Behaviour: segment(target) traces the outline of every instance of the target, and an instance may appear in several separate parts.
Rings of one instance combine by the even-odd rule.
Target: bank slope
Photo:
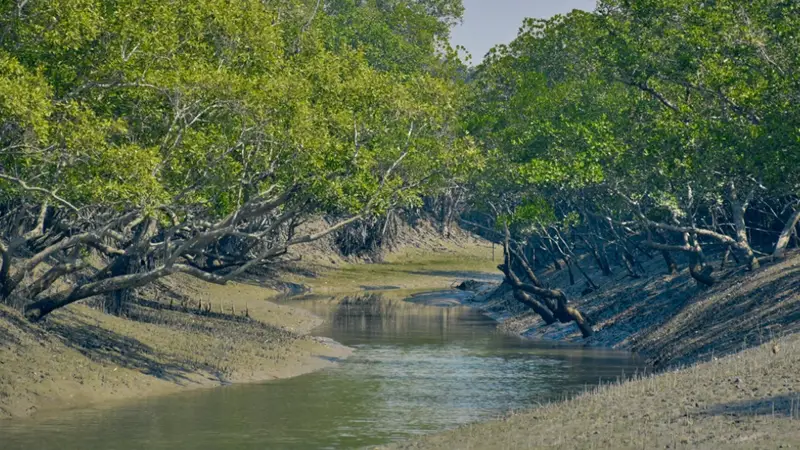
[[[800,447],[800,304],[800,254],[796,254],[750,273],[737,268],[721,274],[719,283],[711,288],[698,288],[685,271],[675,276],[656,274],[634,280],[611,277],[599,291],[574,301],[594,318],[597,333],[587,344],[631,349],[645,355],[658,374],[619,384],[597,387],[566,402],[553,404],[488,423],[473,425],[395,447],[423,449],[612,448],[782,448]],[[506,330],[534,338],[579,340],[575,325],[544,325],[539,318],[521,309],[501,291],[482,296],[473,303],[501,321]],[[547,282],[559,282],[563,274],[550,273]]]
[[[125,319],[109,315],[84,305],[74,305],[57,312],[43,323],[31,324],[15,311],[0,305],[0,418],[26,417],[39,412],[58,413],[60,409],[91,406],[107,406],[123,400],[232,383],[262,381],[299,375],[331,364],[331,360],[347,356],[349,349],[323,343],[304,335],[321,320],[306,312],[265,301],[276,292],[261,287],[235,283],[222,287],[208,284],[190,277],[174,277],[142,294]]]

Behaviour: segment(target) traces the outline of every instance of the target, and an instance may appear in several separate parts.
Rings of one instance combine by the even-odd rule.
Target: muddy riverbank
[[[55,313],[43,323],[31,324],[15,311],[0,306],[0,418],[17,418],[57,412],[63,409],[115,404],[124,400],[237,383],[255,382],[295,376],[329,366],[337,359],[346,357],[351,351],[342,346],[316,340],[306,334],[322,320],[306,312],[268,302],[266,298],[275,295],[274,291],[250,285],[213,286],[189,277],[175,277],[149,289],[131,308],[127,318],[111,316],[85,305],[76,305]]]
[[[508,416],[504,419],[467,426],[394,447],[405,449],[527,449],[538,448],[581,449],[702,448],[706,449],[729,448],[740,449],[797,448],[800,444],[800,376],[797,372],[800,361],[800,340],[795,335],[775,341],[779,349],[775,354],[772,343],[749,349],[740,353],[687,368],[620,384],[599,387],[568,401],[555,403]]]
[[[351,350],[334,342],[311,337],[308,332],[322,324],[322,318],[301,309],[268,300],[292,293],[292,286],[300,286],[302,291],[324,294],[367,291],[391,288],[418,290],[446,288],[457,280],[469,277],[494,277],[491,244],[465,236],[449,240],[436,239],[430,232],[424,231],[406,238],[406,245],[387,255],[383,264],[367,264],[335,258],[329,249],[307,249],[307,258],[299,264],[286,264],[280,273],[254,274],[240,282],[222,286],[207,283],[185,275],[174,276],[140,290],[125,319],[105,314],[88,304],[78,304],[56,312],[42,323],[31,324],[14,310],[0,306],[0,419],[19,418],[90,406],[113,405],[126,400],[236,383],[249,383],[296,376],[330,366],[349,355]]]
[[[584,342],[574,324],[545,326],[540,319],[524,310],[505,293],[488,284],[473,283],[471,287],[477,293],[468,303],[501,323],[501,330],[534,339],[583,342],[587,345],[633,350],[646,357],[655,374],[627,382],[596,386],[571,400],[553,403],[494,421],[467,426],[394,447],[406,449],[583,448],[796,448],[800,447],[800,336],[800,255],[795,255],[750,273],[735,269],[720,273],[720,283],[709,289],[698,288],[685,271],[675,276],[654,274],[640,279],[608,279],[593,295],[579,296],[580,285],[567,288],[574,304],[590,314],[597,332],[592,338]],[[552,285],[567,286],[564,273],[548,272],[543,278]]]
[[[444,311],[462,304],[480,310],[501,323],[500,328],[509,335],[641,352],[661,374],[620,384],[603,384],[573,398],[509,416],[504,420],[470,425],[405,444],[403,448],[625,448],[770,447],[774,443],[799,445],[800,394],[800,339],[795,335],[800,303],[800,257],[796,255],[752,273],[729,271],[712,289],[698,289],[684,272],[675,277],[660,274],[654,261],[644,263],[651,275],[637,279],[602,278],[591,272],[601,287],[593,294],[580,296],[582,285],[569,286],[564,272],[547,272],[543,277],[549,285],[566,287],[572,302],[588,312],[598,333],[586,343],[572,325],[545,325],[491,285],[498,277],[490,246],[477,242],[472,245],[444,245],[435,252],[428,248],[404,248],[388,256],[382,264],[335,263],[298,265],[282,274],[282,280],[304,287],[316,296],[355,298],[378,291],[392,304],[416,304]],[[307,336],[326,316],[284,300],[278,303],[265,300],[278,294],[275,289],[256,285],[258,279],[222,287],[177,277],[144,293],[137,314],[126,319],[109,316],[87,306],[73,306],[57,313],[44,324],[31,325],[9,309],[0,310],[0,407],[6,417],[44,416],[91,405],[113,406],[129,399],[173,393],[189,389],[289,377],[328,366],[347,356],[350,350],[331,341]],[[479,279],[472,287],[475,295],[418,295],[422,292],[453,286],[466,279]],[[448,324],[439,317],[424,316],[424,324]],[[343,301],[352,313],[352,300]]]
[[[35,438],[38,450],[131,450],[145,448],[155,450],[285,449],[290,450],[347,449],[406,440],[424,433],[439,432],[580,392],[585,385],[629,376],[639,370],[639,361],[628,353],[527,340],[496,332],[496,324],[474,309],[457,304],[464,292],[449,290],[421,293],[414,289],[354,293],[341,296],[314,295],[286,298],[280,304],[313,313],[325,321],[313,333],[357,349],[350,357],[335,366],[303,376],[261,383],[250,383],[127,402],[111,408],[86,408],[55,417],[35,417],[31,420],[0,422],[0,433],[4,438],[3,450],[27,449]]]
[[[632,351],[644,357],[656,369],[673,368],[721,357],[797,333],[800,329],[800,252],[782,261],[768,265],[752,273],[739,268],[718,272],[719,283],[710,288],[697,287],[686,269],[676,275],[667,275],[658,260],[643,262],[648,274],[634,280],[616,272],[609,278],[590,272],[599,285],[596,292],[581,296],[584,284],[568,285],[565,272],[546,271],[541,279],[552,286],[557,286],[566,292],[572,304],[588,314],[596,334],[588,339],[583,339],[575,323],[546,325],[540,318],[515,300],[507,287],[485,282],[472,283],[467,287],[476,294],[465,303],[479,309],[500,323],[501,330],[533,339],[578,342],[591,346]]]

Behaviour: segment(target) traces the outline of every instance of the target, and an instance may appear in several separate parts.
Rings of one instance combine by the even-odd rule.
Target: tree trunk
[[[592,289],[598,289],[598,287],[593,281],[589,275],[582,269],[577,259],[578,258],[575,258],[574,263],[576,268],[582,275]]]
[[[604,276],[611,276],[612,272],[605,253],[605,248],[598,245],[594,239],[589,240],[585,238],[582,238],[586,244],[590,251],[596,263]]]
[[[6,244],[0,240],[0,300],[6,301],[10,293],[10,277],[9,277],[11,262],[10,250]]]
[[[117,257],[112,264],[107,275],[111,277],[117,277],[130,274],[142,273],[154,269],[146,257],[149,249],[150,241],[157,231],[156,227],[157,223],[155,218],[151,216],[146,219],[140,224],[138,229],[133,238],[133,243],[124,254]],[[126,288],[111,292],[104,300],[104,306],[105,312],[111,314],[119,316],[124,314],[127,305],[134,294],[132,288]]]
[[[512,256],[513,251],[510,246],[510,233],[506,230],[506,238],[504,242],[504,262],[497,267],[504,273],[506,281],[512,288],[514,297],[523,304],[531,309],[540,316],[545,323],[549,325],[556,322],[554,315],[552,306],[548,307],[537,300],[527,293],[520,289],[523,284],[519,278],[514,272],[513,267],[514,262]],[[541,286],[541,283],[532,271],[528,271],[528,275],[532,283],[537,286]],[[526,262],[518,257],[518,260],[523,267],[527,267]]]
[[[123,316],[127,306],[134,294],[133,289],[129,288],[125,288],[108,293],[103,300],[103,308],[106,313],[118,316]],[[138,258],[134,258],[128,255],[118,256],[119,263],[114,265],[108,274],[113,277],[129,274],[142,273],[141,263],[140,265]]]
[[[715,283],[715,279],[711,275],[713,268],[710,266],[704,266],[698,262],[699,258],[695,255],[691,255],[690,258],[690,273],[692,277],[699,283],[706,286],[713,286]]]
[[[737,246],[745,256],[750,270],[758,269],[760,265],[749,243],[744,215],[746,211],[749,199],[743,202],[739,198],[735,186],[732,182],[730,185],[730,200],[736,235]]]
[[[667,269],[668,275],[678,275],[678,268],[677,264],[669,251],[665,250],[661,250],[662,256],[665,262]]]
[[[446,238],[450,238],[450,222],[452,215],[453,208],[452,201],[452,194],[449,192],[443,195],[442,203],[441,207],[442,235]]]
[[[60,308],[89,297],[129,288],[141,286],[175,272],[178,266],[176,265],[171,268],[164,266],[146,273],[132,274],[109,278],[81,285],[69,290],[58,293],[28,305],[25,309],[25,315],[32,321],[37,321],[53,311]]]
[[[795,233],[795,228],[800,220],[800,208],[799,210],[794,211],[787,222],[786,222],[777,242],[773,253],[773,257],[778,258],[783,258],[793,233]]]
[[[512,290],[515,299],[529,308],[539,315],[546,324],[549,325],[557,322],[552,311],[550,309],[527,293],[517,288]]]
[[[37,216],[37,220],[35,226],[29,231],[22,236],[26,240],[31,240],[38,237],[44,235],[44,225],[47,214],[48,206],[48,202],[44,201],[40,207],[39,215]]]
[[[607,271],[600,258],[599,253],[595,247],[593,246],[589,246],[590,253],[591,253],[593,258],[599,269],[600,269],[604,276],[609,276],[609,273]]]
[[[564,238],[560,231],[556,229],[556,233],[559,240],[563,243],[566,250],[567,256],[569,260],[581,274],[587,282],[591,288],[596,290],[598,287],[584,270],[580,266],[578,257],[574,252],[569,244]]]
[[[563,323],[575,321],[584,337],[590,337],[593,333],[593,329],[582,313],[578,309],[568,306],[566,296],[562,291],[548,289],[532,284],[523,284],[513,270],[513,251],[510,246],[510,233],[506,225],[506,234],[504,244],[504,253],[505,259],[504,264],[497,267],[506,275],[506,280],[512,287],[515,297],[538,313],[545,323],[550,324],[557,320]],[[533,283],[541,284],[526,261],[522,258],[518,258],[520,264],[529,275]],[[533,299],[528,294],[543,298],[548,303],[548,307]]]
[[[573,268],[573,262],[568,244],[563,239],[556,228],[557,235],[557,239],[552,236],[544,226],[540,228],[546,236],[551,246],[556,249],[561,256],[563,263],[567,267],[571,286],[575,284],[575,278]],[[559,240],[564,243],[565,249],[559,244]]]
[[[707,286],[713,286],[716,281],[712,276],[713,268],[709,265],[705,265],[702,249],[698,241],[696,236],[692,236],[692,243],[693,251],[690,255],[690,262],[689,266],[690,270],[690,275],[700,284]]]
[[[215,224],[175,245],[157,268],[154,255],[163,253],[152,248],[150,242],[156,222],[153,218],[141,221],[134,238],[126,251],[116,250],[117,258],[88,281],[33,302],[25,307],[25,315],[32,321],[39,320],[54,310],[89,297],[142,286],[174,273],[182,272],[205,281],[222,285],[256,265],[283,254],[292,246],[316,241],[362,218],[364,214],[358,214],[342,220],[320,231],[296,236],[291,231],[282,243],[276,243],[256,256],[242,261],[242,266],[221,277],[190,264],[178,263],[182,258],[191,262],[198,251],[226,236],[245,232],[236,230],[244,220],[266,214],[285,203],[290,194],[282,194],[270,199],[247,204]],[[24,262],[11,278],[14,285],[39,264],[57,252],[73,248],[79,244],[101,244],[106,247],[101,241],[108,235],[125,235],[111,229],[123,226],[141,213],[135,211],[113,220],[95,231],[76,234],[64,239],[40,252]],[[269,228],[252,237],[257,240],[270,235],[274,227],[296,216],[299,209],[290,209],[281,213]],[[144,272],[115,275],[137,261]],[[6,246],[0,244],[0,251]]]
[[[573,270],[572,265],[569,259],[570,258],[565,257],[561,260],[563,260],[565,266],[567,267],[568,271],[569,278],[569,282],[571,286],[575,285],[575,279]]]
[[[671,252],[665,248],[661,248],[661,252],[667,268],[667,273],[670,275],[677,275],[679,271],[678,265],[672,256]],[[663,244],[668,245],[669,243],[663,233],[659,229],[654,233],[657,237]]]
[[[538,260],[535,247],[529,243],[527,243],[525,247],[525,248],[527,252],[527,257],[530,262],[531,267],[538,267]]]
[[[143,273],[129,274],[116,277],[110,277],[77,286],[71,289],[59,292],[27,305],[25,309],[25,314],[28,319],[35,322],[39,320],[55,310],[92,296],[105,294],[116,291],[144,286],[166,276],[176,273],[182,272],[211,283],[225,285],[229,279],[211,274],[186,264],[174,264],[169,266],[163,265]]]
[[[726,248],[725,252],[722,259],[720,263],[720,270],[724,269],[727,264],[728,261],[731,254],[731,247],[729,244]]]
[[[627,271],[628,271],[631,278],[637,279],[641,277],[636,270],[636,260],[632,254],[627,248],[623,246],[622,257],[625,263]]]
[[[73,273],[83,269],[89,266],[88,262],[78,259],[72,262],[60,264],[53,267],[42,276],[29,285],[22,289],[18,296],[25,300],[33,299],[42,292],[48,288],[59,278],[65,275]]]
[[[542,239],[542,247],[545,251],[551,258],[554,266],[554,270],[559,272],[562,268],[561,264],[559,263],[554,251],[547,243],[546,241]]]

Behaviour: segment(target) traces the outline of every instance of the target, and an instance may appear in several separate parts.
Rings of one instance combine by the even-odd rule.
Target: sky
[[[576,9],[591,11],[596,7],[596,0],[463,0],[465,11],[463,23],[455,28],[452,33],[452,44],[464,46],[472,55],[472,64],[478,64],[490,48],[498,44],[508,43],[515,38],[524,18],[528,17],[547,18],[557,14],[566,13]]]

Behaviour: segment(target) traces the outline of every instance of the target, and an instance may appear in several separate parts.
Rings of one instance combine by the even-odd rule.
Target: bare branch
[[[75,212],[79,212],[79,209],[71,203],[62,197],[58,196],[56,192],[37,186],[31,186],[22,179],[5,174],[0,173],[0,179],[2,179],[16,183],[26,191],[38,192],[46,195]]]

